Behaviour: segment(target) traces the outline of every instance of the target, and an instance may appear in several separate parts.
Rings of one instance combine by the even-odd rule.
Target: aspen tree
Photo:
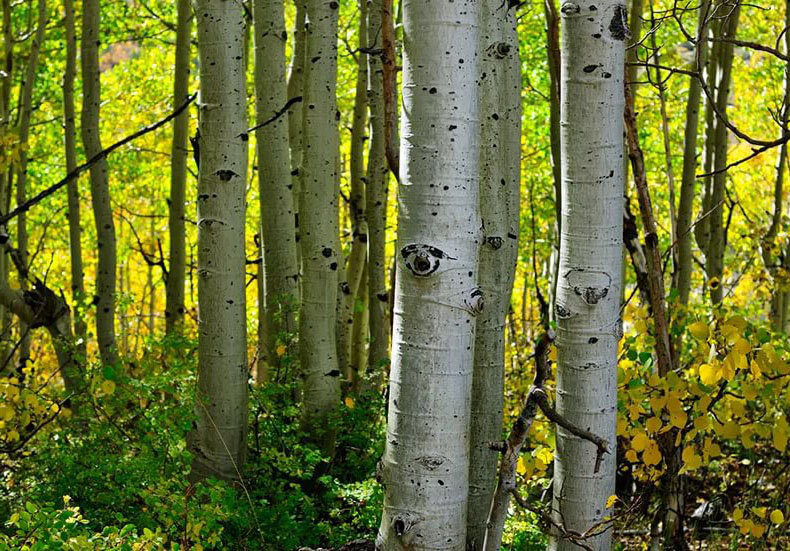
[[[559,279],[556,304],[558,364],[556,405],[558,413],[571,423],[588,430],[609,442],[615,442],[617,401],[616,372],[618,342],[622,333],[619,315],[622,279],[623,213],[623,125],[624,97],[623,90],[625,42],[629,37],[625,6],[618,0],[599,2],[565,2],[561,10],[563,23],[561,88],[562,92],[562,228]],[[584,532],[610,514],[605,502],[615,491],[615,457],[607,453],[598,465],[596,445],[576,437],[561,427],[557,427],[552,509],[555,522],[565,524],[564,528]],[[608,550],[611,546],[611,529],[584,542],[596,550]],[[549,547],[553,550],[571,550],[579,547],[553,533]]]
[[[476,286],[478,255],[482,237],[478,206],[478,147],[480,124],[478,113],[479,2],[469,1],[451,3],[410,0],[404,3],[403,118],[402,122],[397,255],[393,339],[386,446],[379,470],[385,491],[383,513],[376,544],[383,550],[465,550],[469,465],[469,431],[475,316],[483,308],[483,298]]]
[[[79,180],[75,178],[68,183],[67,190],[70,257],[72,302],[76,307],[74,313],[74,335],[76,339],[77,353],[84,358],[86,353],[87,328],[83,313],[85,294],[81,240]],[[74,7],[73,0],[64,0],[64,13],[66,48],[66,62],[63,80],[64,125],[64,137],[66,172],[69,173],[75,169],[77,165],[74,83],[76,72],[76,55],[77,51]]]
[[[481,4],[482,20],[479,48],[481,82],[480,91],[480,140],[479,163],[480,208],[484,238],[480,249],[478,283],[485,299],[485,309],[477,316],[471,410],[470,474],[467,539],[472,549],[482,549],[487,520],[496,481],[496,471],[499,454],[490,448],[490,443],[501,439],[504,401],[505,319],[509,307],[516,262],[519,224],[520,136],[521,121],[520,66],[516,29],[515,10],[500,9],[501,0],[486,0]]]
[[[284,6],[282,0],[255,0],[253,8],[255,47],[255,77],[257,124],[263,124],[256,132],[260,204],[264,299],[263,326],[263,345],[260,350],[259,366],[276,365],[279,357],[276,352],[279,337],[296,330],[295,309],[298,302],[298,269],[294,225],[294,215],[287,117],[278,117],[269,124],[264,124],[280,111],[287,102],[285,54],[286,36],[284,18]]]
[[[389,176],[386,153],[386,120],[382,55],[368,55],[368,95],[371,137],[367,170],[366,199],[366,215],[368,226],[368,323],[370,334],[370,342],[368,356],[368,374],[373,377],[375,387],[382,382],[386,364],[389,359],[389,294],[386,287],[387,273],[385,250],[387,211],[386,213]],[[386,9],[382,0],[370,0],[368,10],[368,26],[367,30],[369,49],[378,50],[383,48],[382,10]]]
[[[185,197],[187,156],[187,144],[190,113],[186,110],[174,119],[171,152],[171,176],[169,204],[169,222],[170,248],[169,269],[166,284],[166,305],[165,309],[166,333],[171,334],[177,330],[182,322],[184,315],[186,255],[185,230]],[[189,83],[191,51],[192,8],[189,0],[178,0],[176,5],[177,14],[175,64],[173,81],[174,91],[173,109],[178,109],[189,96]]]
[[[90,184],[92,205],[97,235],[98,263],[96,270],[96,292],[94,298],[96,310],[96,331],[101,359],[104,364],[115,364],[118,358],[115,332],[116,254],[116,238],[109,189],[107,160],[103,158],[90,168]],[[81,117],[81,132],[86,158],[91,158],[103,150],[100,135],[100,105],[101,101],[99,63],[100,29],[100,17],[99,0],[83,0],[83,14],[81,48],[83,92],[83,105]]]
[[[306,0],[293,0],[296,10],[293,34],[294,38],[290,68],[288,77],[287,92],[289,100],[302,96],[304,89],[304,78],[306,31],[305,27],[306,17]],[[294,222],[295,239],[298,243],[299,205],[301,184],[299,172],[302,158],[302,119],[303,107],[302,103],[297,103],[288,110],[288,130],[290,149]],[[301,249],[297,244],[297,264],[301,269]]]
[[[302,148],[299,233],[302,264],[302,299],[299,317],[300,362],[304,383],[304,420],[312,436],[328,452],[333,446],[332,431],[325,428],[326,415],[340,403],[340,376],[335,337],[339,251],[337,173],[338,147],[336,94],[337,68],[337,32],[339,4],[335,1],[307,0],[306,11],[307,26],[305,51],[306,59],[304,80]]]
[[[47,21],[47,8],[45,0],[37,0],[37,17],[36,30],[32,40],[24,81],[20,91],[21,97],[21,111],[19,119],[19,142],[21,146],[17,179],[16,200],[18,206],[27,200],[28,146],[31,118],[33,107],[33,92],[36,81],[39,61],[39,55],[44,37]],[[22,266],[26,272],[28,265],[28,238],[26,213],[22,212],[17,218],[17,248]],[[18,365],[20,370],[29,361],[31,341],[27,324],[22,320],[20,328],[21,335],[18,356]],[[27,287],[26,274],[20,274],[21,285],[23,292]]]
[[[240,4],[223,0],[198,0],[195,4],[200,66],[199,143],[200,157],[197,204],[198,238],[198,354],[197,423],[189,439],[189,447],[193,454],[191,479],[198,480],[210,475],[226,479],[239,479],[246,448],[247,394],[248,369],[247,364],[245,298],[245,186],[247,170],[247,129],[244,50],[245,22]]]

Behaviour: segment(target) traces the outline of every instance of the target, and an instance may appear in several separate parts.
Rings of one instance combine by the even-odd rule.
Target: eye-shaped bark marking
[[[582,298],[587,305],[596,305],[599,301],[607,296],[611,282],[611,277],[608,273],[597,271],[589,271],[582,269],[570,270],[566,275],[566,279],[573,289],[574,293]]]
[[[475,288],[470,292],[469,296],[464,298],[464,302],[470,312],[474,315],[478,314],[483,311],[485,304],[484,296],[480,288]]]
[[[616,5],[614,11],[614,13],[609,25],[608,29],[611,35],[614,40],[623,41],[631,38],[631,33],[627,23],[627,13],[625,7],[621,5]]]
[[[503,243],[503,239],[498,236],[492,236],[487,238],[486,237],[486,242],[492,249],[497,250],[501,248]]]
[[[222,170],[215,171],[215,175],[218,176],[221,181],[225,182],[230,181],[233,176],[239,176],[234,171],[227,169]]]
[[[448,255],[439,249],[430,245],[420,244],[411,244],[404,246],[401,250],[401,255],[405,265],[416,277],[428,277],[438,269],[441,259],[449,259],[454,260],[455,258]]]

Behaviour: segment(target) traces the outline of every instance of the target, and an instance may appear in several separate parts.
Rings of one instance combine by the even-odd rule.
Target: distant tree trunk
[[[790,248],[785,247],[782,255],[776,255],[774,239],[782,226],[784,185],[785,179],[785,168],[788,158],[788,147],[785,143],[780,146],[777,158],[774,189],[774,208],[771,225],[763,238],[762,248],[764,261],[769,272],[775,277],[776,273],[780,267],[786,269],[790,268]],[[774,281],[771,304],[770,315],[772,324],[775,330],[787,332],[790,322],[788,318],[790,311],[790,294],[787,289],[781,282]],[[785,68],[785,85],[783,107],[783,111],[780,116],[780,121],[786,125],[790,119],[790,62]],[[785,5],[785,25],[790,27],[790,0]],[[785,51],[790,53],[790,33],[784,32]],[[782,266],[778,265],[781,257]]]
[[[336,95],[338,3],[321,0],[307,0],[306,60],[303,100],[303,154],[301,163],[300,240],[303,273],[299,331],[301,367],[304,380],[304,420],[312,438],[328,452],[333,448],[334,434],[326,429],[326,417],[339,403],[341,374],[338,367],[335,331],[339,253],[338,202],[336,183],[336,167],[338,147]]]
[[[179,331],[184,317],[186,256],[185,233],[185,191],[187,175],[186,171],[189,121],[189,112],[186,110],[173,121],[173,139],[171,147],[171,176],[169,206],[169,222],[170,252],[168,276],[166,282],[166,304],[165,309],[166,333],[169,335]],[[177,0],[177,17],[174,80],[174,109],[183,104],[189,93],[191,50],[192,8],[189,0]]]
[[[624,98],[623,91],[625,42],[630,36],[627,26],[625,5],[616,0],[595,5],[567,3],[563,6],[562,73],[562,125],[563,211],[559,283],[556,302],[558,364],[557,377],[557,412],[571,423],[584,428],[610,442],[615,442],[617,401],[616,369],[618,344],[621,334],[619,315],[622,278],[622,224],[624,176],[622,159]],[[607,453],[597,466],[595,446],[557,426],[552,509],[555,521],[582,533],[611,513],[605,502],[615,491],[615,457]],[[611,529],[584,542],[597,551],[611,549]],[[554,532],[548,548],[563,551],[579,548],[574,544]]]
[[[501,0],[487,0],[481,4],[482,15],[481,38],[479,45],[480,73],[487,75],[481,79],[480,96],[479,202],[484,236],[479,254],[478,283],[485,299],[485,309],[477,316],[474,352],[474,368],[471,405],[469,495],[467,526],[467,539],[470,549],[479,550],[483,547],[487,520],[496,481],[496,473],[499,454],[490,448],[490,443],[501,439],[504,401],[505,321],[510,302],[518,248],[519,210],[521,99],[520,67],[515,10],[500,9]]]
[[[258,177],[261,212],[261,254],[263,261],[264,311],[258,314],[265,316],[263,345],[259,351],[259,366],[276,366],[279,358],[276,352],[278,342],[287,343],[286,335],[296,330],[295,314],[299,299],[299,274],[294,227],[294,200],[291,188],[291,168],[287,118],[280,117],[256,131],[258,159]],[[286,87],[284,6],[282,0],[254,0],[255,72],[257,124],[262,124],[281,110],[288,100]]]
[[[406,2],[404,10],[403,116],[396,280],[393,341],[386,446],[379,468],[384,491],[384,508],[376,545],[384,551],[466,550],[466,527],[469,468],[469,432],[475,316],[483,306],[483,298],[476,286],[479,249],[482,237],[478,206],[478,163],[480,122],[478,112],[479,3]]]
[[[710,200],[711,213],[709,217],[710,235],[706,257],[706,267],[711,303],[715,306],[721,302],[723,295],[723,273],[726,238],[723,217],[726,180],[727,174],[725,170],[727,163],[728,131],[724,121],[718,118],[715,125],[713,170],[717,172],[712,177]],[[732,66],[735,46],[730,42],[722,42],[718,44],[721,50],[718,66],[718,77],[716,93],[716,107],[719,115],[726,118],[727,105],[731,84]],[[737,3],[726,20],[722,22],[722,39],[732,39],[736,37],[741,4]]]
[[[25,75],[21,90],[21,110],[19,120],[19,143],[21,147],[19,155],[19,165],[17,178],[16,199],[17,205],[24,203],[27,198],[28,143],[32,110],[33,91],[35,86],[40,52],[47,24],[47,8],[45,0],[37,0],[37,17],[36,30],[32,41]],[[21,262],[26,269],[28,261],[28,246],[27,217],[25,212],[21,212],[17,218],[17,248]],[[21,341],[18,351],[18,365],[17,369],[21,370],[30,359],[30,341],[29,328],[21,317],[20,334]],[[24,277],[20,277],[21,290],[26,290],[27,282]]]
[[[86,356],[87,327],[83,314],[85,303],[84,274],[81,243],[79,180],[74,178],[67,185],[71,276],[72,302],[75,306],[74,317],[74,333],[77,353],[83,360]],[[64,0],[66,51],[66,63],[63,82],[64,128],[66,171],[68,174],[75,169],[77,165],[74,84],[76,69],[76,57],[77,49],[73,0]]]
[[[3,123],[0,127],[0,137],[8,131],[8,118],[10,110],[10,95],[12,86],[13,64],[13,37],[11,17],[11,0],[2,0],[3,70],[6,76],[0,78],[0,119]],[[9,347],[8,336],[11,320],[11,312],[5,307],[0,304],[0,336],[0,362],[6,363]],[[7,213],[10,199],[9,192],[11,185],[13,170],[9,169],[0,171],[0,210]],[[0,284],[8,284],[9,264],[5,254],[0,254]]]
[[[247,379],[245,288],[245,192],[247,168],[247,144],[246,89],[243,51],[245,26],[243,11],[237,3],[223,0],[198,0],[195,4],[198,34],[201,93],[199,108],[200,158],[198,185],[198,301],[199,308],[198,353],[197,425],[189,437],[189,447],[193,454],[191,479],[197,480],[210,476],[234,480],[239,478],[246,451]]]
[[[366,260],[368,241],[368,231],[366,219],[364,150],[366,139],[366,127],[368,64],[367,56],[363,50],[369,48],[367,37],[367,0],[359,0],[359,47],[357,53],[358,63],[350,147],[350,181],[349,210],[351,225],[351,249],[345,265],[344,277],[340,283],[338,299],[339,313],[337,321],[337,339],[339,366],[346,380],[350,382],[354,379],[352,348],[354,309]]]
[[[693,266],[691,217],[694,210],[697,162],[697,144],[701,91],[701,84],[699,78],[691,77],[687,101],[684,137],[683,170],[678,210],[677,233],[678,263],[673,275],[673,287],[678,290],[678,304],[687,305],[689,299]],[[702,71],[707,58],[706,20],[710,2],[705,0],[699,8],[696,45],[698,65],[697,70]]]
[[[368,226],[368,321],[370,336],[368,355],[368,372],[374,388],[380,387],[386,373],[386,366],[389,362],[389,343],[390,331],[389,308],[389,294],[387,290],[387,263],[385,254],[389,171],[387,157],[387,106],[385,80],[387,69],[383,60],[389,60],[389,55],[394,55],[394,51],[388,52],[384,39],[384,10],[391,9],[391,2],[387,0],[370,0],[368,10],[368,26],[367,31],[369,47],[374,50],[384,49],[384,54],[368,56],[368,97],[370,109],[370,126],[371,136],[367,170],[366,211]]]
[[[302,125],[303,103],[297,103],[288,111],[288,130],[290,149],[292,189],[294,216],[294,229],[296,242],[297,266],[301,268],[301,249],[298,245],[299,237],[299,208],[301,179],[299,172],[302,160]],[[289,99],[302,96],[304,91],[305,52],[306,38],[306,0],[294,0],[296,11],[293,34],[294,38],[293,49],[287,87],[287,94]]]
[[[353,314],[352,337],[351,355],[352,391],[356,393],[360,392],[362,388],[362,376],[367,363],[367,355],[368,325],[369,321],[368,310],[368,281],[367,272],[368,266],[366,261],[363,271],[355,303]]]
[[[550,269],[549,296],[549,320],[554,321],[554,307],[558,277],[560,237],[561,233],[561,178],[560,127],[560,100],[561,96],[560,83],[561,60],[560,55],[559,19],[554,0],[544,0],[544,10],[546,18],[546,33],[547,59],[549,74],[550,144],[555,210],[554,236]]]
[[[116,364],[118,357],[115,332],[116,254],[116,237],[110,198],[108,179],[108,168],[106,159],[101,159],[90,169],[91,197],[97,235],[98,265],[96,271],[96,293],[94,299],[96,310],[96,331],[101,359],[105,365]],[[99,57],[100,35],[100,19],[99,0],[83,0],[83,12],[81,52],[83,91],[83,105],[81,117],[81,132],[86,158],[91,158],[102,150],[100,135],[99,116],[101,99],[100,92]]]

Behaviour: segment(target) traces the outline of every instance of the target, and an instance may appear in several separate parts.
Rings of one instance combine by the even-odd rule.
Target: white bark
[[[173,139],[171,149],[171,179],[169,209],[169,223],[170,247],[169,270],[166,286],[166,305],[165,309],[166,331],[169,335],[178,329],[184,317],[186,254],[185,231],[185,197],[188,129],[189,125],[189,111],[185,110],[173,122]],[[189,0],[177,0],[176,48],[174,74],[174,93],[173,108],[177,110],[186,100],[189,93],[191,50],[192,9]]]
[[[444,3],[407,0],[404,4],[403,110],[397,258],[392,360],[386,446],[379,470],[385,490],[384,510],[376,544],[383,550],[464,550],[466,546],[466,525],[469,466],[469,425],[475,318],[484,302],[476,286],[478,254],[482,236],[478,207],[478,80],[478,40],[479,6],[477,2]]]
[[[306,16],[306,0],[294,0],[296,11],[293,34],[294,36],[292,56],[287,86],[287,94],[289,99],[303,95],[304,78],[306,32],[305,26]],[[294,226],[295,238],[298,243],[298,220],[301,181],[299,173],[302,157],[302,122],[303,104],[297,103],[288,111],[288,120],[292,184],[292,190],[294,214]],[[297,265],[301,267],[301,250],[297,245]]]
[[[276,352],[278,336],[283,341],[283,335],[296,331],[295,309],[298,302],[298,269],[294,225],[294,212],[287,117],[279,117],[271,123],[258,129],[256,135],[258,158],[258,177],[261,212],[261,235],[264,278],[264,312],[258,314],[265,316],[263,344],[260,349],[260,365],[276,365],[278,358]],[[284,6],[282,0],[255,0],[253,9],[255,46],[255,76],[257,123],[261,124],[276,115],[287,102],[285,55],[286,34],[284,20]]]
[[[609,442],[615,442],[616,424],[616,371],[617,349],[621,333],[619,310],[622,281],[623,137],[624,94],[623,89],[625,41],[628,36],[624,5],[618,0],[609,0],[602,2],[565,2],[561,8],[563,22],[562,59],[562,228],[559,279],[556,308],[558,361],[556,402],[558,413],[574,425],[584,428]],[[605,454],[596,473],[596,446],[557,426],[553,509],[555,521],[564,523],[566,528],[582,532],[599,522],[611,512],[606,507],[607,498],[615,493],[615,454]],[[597,551],[611,548],[611,529],[585,542]],[[552,550],[576,550],[578,546],[553,534],[550,544]]]
[[[520,126],[521,119],[519,59],[514,10],[500,9],[501,0],[486,0],[482,5],[482,27],[479,47],[481,64],[480,111],[481,126],[479,167],[480,175],[480,209],[484,233],[483,245],[480,250],[479,284],[487,305],[477,318],[473,385],[472,389],[469,499],[467,539],[471,549],[482,549],[487,520],[496,481],[496,471],[499,454],[490,448],[490,442],[501,440],[504,393],[504,328],[515,271],[518,239],[519,204]]]
[[[245,22],[240,4],[223,0],[200,0],[195,3],[197,20],[201,94],[199,103],[200,161],[198,185],[198,293],[199,315],[197,425],[190,438],[190,449],[194,455],[191,478],[196,479],[209,475],[237,480],[244,459],[247,412],[247,370],[245,298],[245,185],[247,169],[247,131],[244,53]]]
[[[338,153],[337,112],[335,95],[337,75],[337,29],[339,4],[335,1],[307,0],[307,15],[306,58],[303,100],[303,117],[300,212],[299,228],[303,278],[302,283],[302,299],[299,321],[300,363],[304,380],[304,417],[313,437],[328,450],[332,447],[332,435],[326,431],[325,415],[339,404],[340,383],[335,336],[339,251],[338,207],[336,182]]]
[[[96,331],[101,359],[104,364],[115,364],[118,359],[114,325],[115,321],[116,265],[116,238],[109,190],[107,161],[103,158],[90,168],[91,198],[97,236],[98,264],[96,270],[96,293],[94,299],[96,310]],[[83,0],[83,17],[81,49],[83,92],[83,106],[81,118],[81,130],[86,158],[91,158],[102,150],[100,135],[100,78],[99,69],[100,19],[99,0]]]

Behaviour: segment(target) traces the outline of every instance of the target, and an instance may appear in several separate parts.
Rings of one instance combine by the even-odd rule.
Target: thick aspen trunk
[[[101,359],[104,364],[113,364],[117,362],[118,356],[115,333],[116,253],[116,237],[110,198],[108,178],[108,167],[106,159],[102,159],[90,168],[91,198],[97,235],[98,265],[96,269],[96,291],[93,302],[96,308],[96,332]],[[83,105],[81,119],[81,132],[86,158],[91,158],[103,150],[100,138],[100,80],[99,67],[100,21],[99,0],[83,0],[83,15],[81,49],[83,92]]]
[[[367,172],[366,201],[366,213],[368,224],[368,297],[370,342],[368,356],[368,372],[375,388],[384,380],[389,357],[390,322],[389,317],[389,294],[387,290],[387,267],[385,252],[389,171],[387,160],[387,148],[386,131],[387,127],[384,80],[384,67],[381,55],[369,55],[368,60],[369,66],[368,97],[370,109],[370,120],[371,136]],[[368,25],[369,47],[377,50],[383,48],[383,10],[387,9],[382,0],[370,0],[368,10]]]
[[[223,0],[200,0],[195,3],[200,65],[200,101],[199,105],[200,161],[198,184],[198,355],[197,424],[189,438],[189,447],[193,454],[191,479],[200,479],[210,475],[228,479],[239,479],[246,448],[247,392],[248,369],[247,364],[245,298],[245,186],[247,170],[247,142],[246,92],[243,49],[245,23],[241,7],[236,3]]]
[[[478,210],[478,141],[480,126],[478,111],[479,2],[443,3],[408,0],[404,5],[403,112],[397,258],[393,340],[386,446],[379,470],[385,491],[384,509],[376,544],[384,551],[465,550],[469,462],[469,431],[475,316],[483,307],[483,295],[476,286],[478,255],[483,238]]]
[[[16,198],[17,205],[23,204],[27,199],[28,144],[31,118],[33,93],[38,69],[39,55],[44,37],[47,21],[47,8],[45,0],[37,0],[37,17],[36,30],[32,40],[26,71],[20,94],[20,100],[21,110],[19,120],[19,139],[20,149],[17,179]],[[17,248],[20,261],[26,271],[28,262],[28,238],[26,213],[22,212],[17,218]],[[28,326],[23,319],[20,325],[20,344],[18,350],[18,364],[17,369],[21,370],[30,359],[30,347],[31,341]],[[27,279],[20,274],[21,288],[24,292],[27,288]]]
[[[571,423],[588,430],[609,442],[616,439],[616,370],[618,343],[621,336],[619,313],[622,280],[623,214],[623,122],[624,100],[623,90],[625,42],[629,37],[624,4],[615,1],[566,3],[561,10],[564,24],[562,46],[562,152],[563,188],[560,272],[556,304],[558,361],[557,382],[557,411]],[[615,493],[615,457],[607,454],[596,465],[596,447],[557,426],[557,449],[555,458],[552,508],[555,521],[582,533],[611,513],[606,507],[607,498]],[[597,551],[611,549],[611,529],[584,542]],[[553,533],[550,544],[552,550],[571,550],[579,547]]]
[[[725,245],[726,239],[723,218],[725,193],[728,138],[728,131],[724,122],[718,118],[715,125],[713,170],[717,172],[712,177],[710,200],[711,213],[709,217],[710,233],[708,248],[706,252],[706,268],[711,302],[714,306],[721,302],[723,294],[723,274]],[[717,74],[716,107],[720,116],[726,117],[727,105],[731,83],[732,68],[734,53],[734,45],[729,42],[720,42],[721,51]],[[722,39],[732,39],[736,37],[741,7],[739,2],[733,9],[723,24]]]
[[[288,342],[286,336],[296,330],[296,310],[299,300],[299,274],[294,227],[294,209],[291,185],[291,167],[287,117],[280,117],[256,131],[258,159],[258,177],[261,214],[261,235],[263,266],[264,311],[258,314],[265,317],[263,343],[259,351],[259,365],[277,366],[279,357],[276,352],[278,344]],[[255,45],[255,75],[257,123],[261,124],[270,119],[283,108],[287,101],[285,55],[286,38],[283,1],[279,0],[255,0],[253,9]]]
[[[331,452],[334,437],[331,430],[327,430],[326,417],[339,403],[341,374],[338,367],[335,331],[339,256],[338,199],[336,184],[338,152],[337,113],[336,106],[338,2],[333,1],[307,0],[306,61],[303,100],[303,120],[299,235],[303,273],[299,329],[301,369],[304,381],[304,420],[312,437],[327,452]]]
[[[67,189],[72,301],[75,306],[74,317],[74,331],[76,351],[83,360],[86,356],[87,327],[83,314],[85,303],[84,274],[81,241],[79,181],[76,177],[68,183]],[[66,62],[63,83],[64,123],[64,137],[66,168],[68,174],[77,167],[74,83],[76,72],[76,59],[77,49],[73,0],[64,0],[66,51]]]
[[[479,162],[480,210],[484,237],[479,255],[478,284],[485,298],[485,309],[477,316],[471,410],[469,492],[467,540],[471,549],[482,550],[486,529],[486,524],[496,481],[498,454],[489,444],[501,438],[504,401],[505,320],[509,306],[515,270],[518,243],[520,140],[521,107],[520,102],[520,66],[516,29],[515,10],[500,9],[501,0],[486,0],[481,7],[482,14],[481,37],[479,45],[480,73],[486,76],[481,79],[479,112],[481,120]]]
[[[185,229],[185,198],[188,129],[189,125],[189,112],[186,110],[173,120],[173,139],[171,149],[171,176],[169,206],[169,221],[170,253],[168,277],[166,283],[166,304],[165,308],[166,334],[173,334],[179,330],[184,317],[186,256]],[[192,9],[189,0],[177,0],[176,46],[174,76],[174,109],[182,105],[189,95],[189,83],[191,55],[191,33]]]

